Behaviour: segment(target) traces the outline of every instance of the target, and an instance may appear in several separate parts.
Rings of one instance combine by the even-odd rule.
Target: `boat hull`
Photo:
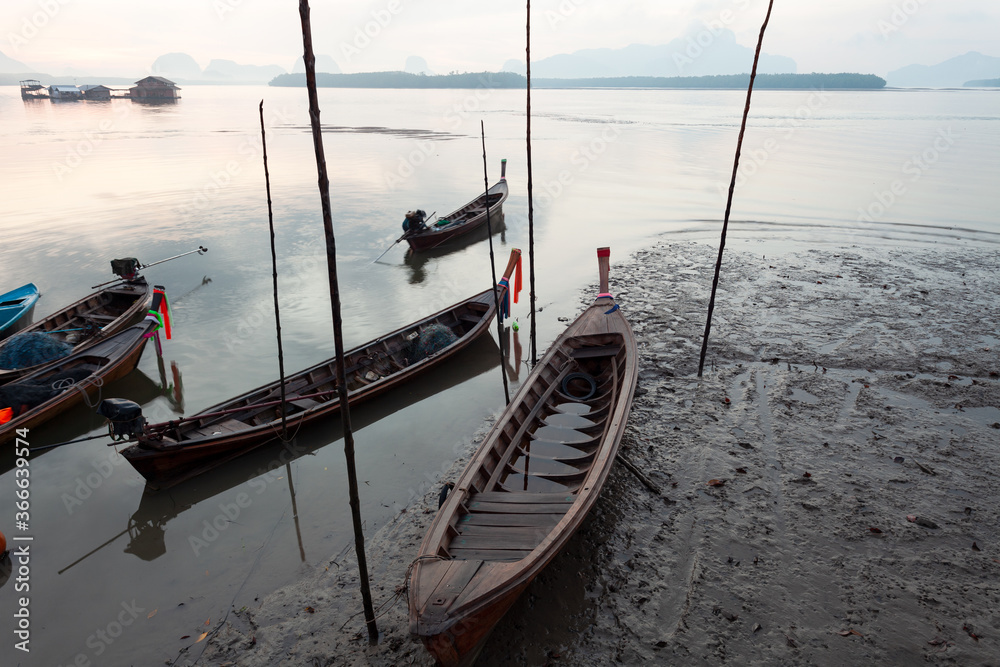
[[[405,237],[413,252],[425,252],[462,238],[468,234],[481,228],[489,221],[496,228],[502,219],[502,205],[508,196],[509,190],[506,180],[502,179],[484,194],[442,218],[452,221],[449,225],[438,228],[432,226],[421,232]]]
[[[0,444],[13,439],[18,429],[32,429],[52,419],[63,412],[84,401],[84,395],[89,403],[100,398],[103,385],[120,379],[135,369],[139,362],[147,339],[146,334],[151,331],[154,325],[140,324],[112,336],[80,353],[75,353],[44,369],[4,386],[5,391],[10,391],[19,384],[41,380],[58,373],[81,368],[92,369],[92,373],[57,395],[14,418],[0,427]]]
[[[446,665],[472,664],[479,645],[522,592],[564,547],[593,507],[608,476],[623,435],[637,379],[637,349],[630,327],[604,285],[600,296],[549,348],[488,434],[435,517],[411,569],[408,582],[411,632],[419,636],[438,661]]]
[[[183,427],[167,424],[145,434],[120,452],[154,489],[167,488],[277,439],[281,432],[281,382],[272,382],[208,408],[189,418]],[[486,333],[496,312],[494,292],[489,289],[462,302],[345,352],[345,366],[349,369],[348,404],[352,406],[377,397],[436,367]],[[336,358],[331,358],[285,378],[285,424],[293,430],[340,414],[340,401],[335,379]],[[456,339],[434,353],[411,360],[401,358],[398,352],[414,340],[415,334],[436,324],[449,327]],[[521,251],[513,250],[505,275],[509,276]],[[366,361],[378,357],[372,364]]]
[[[0,296],[0,340],[20,331],[30,325],[33,312],[40,295],[37,287],[32,282]]]
[[[470,667],[474,665],[496,625],[513,605],[530,582],[524,582],[523,585],[511,589],[502,597],[497,599],[493,604],[465,617],[459,621],[435,634],[422,637],[424,646],[442,667]]]
[[[82,351],[125,329],[149,310],[153,295],[152,287],[141,277],[135,280],[111,286],[90,295],[22,329],[19,333],[48,332],[56,340],[73,344],[73,354]],[[47,368],[58,365],[62,359],[18,369],[0,369],[0,385],[5,384]],[[69,335],[75,333],[69,329],[85,329],[91,332],[78,342],[74,343]],[[10,340],[0,341],[0,349]]]

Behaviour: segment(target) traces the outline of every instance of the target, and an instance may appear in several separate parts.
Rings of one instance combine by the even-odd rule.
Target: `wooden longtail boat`
[[[501,206],[508,196],[509,190],[505,177],[506,159],[502,163],[502,172],[501,179],[487,191],[465,205],[416,231],[410,231],[404,236],[413,252],[427,251],[459,238],[479,228],[487,222],[487,208],[491,222],[494,226],[498,225],[502,213]]]
[[[31,314],[40,295],[37,287],[32,282],[0,296],[0,340],[22,329],[30,323]]]
[[[14,438],[16,430],[33,428],[83,401],[85,395],[88,402],[99,399],[102,385],[123,377],[136,368],[147,340],[159,325],[159,320],[150,314],[144,321],[71,354],[44,368],[0,387],[0,411],[11,409],[13,418],[0,425],[0,444]],[[156,294],[152,305],[157,308],[162,294]],[[60,391],[44,400],[54,390]]]
[[[153,488],[166,488],[221,464],[281,436],[281,382],[267,384],[179,421],[147,426],[121,453]],[[488,289],[472,297],[409,325],[345,352],[349,401],[352,406],[381,394],[438,365],[485,333],[496,312],[493,289]],[[286,378],[285,420],[290,429],[338,414],[340,408],[336,385],[336,358],[331,358]],[[513,249],[497,294],[502,303],[507,291],[506,284],[520,256],[520,250]],[[444,328],[448,330],[440,341],[448,344],[429,350],[419,349],[428,336],[440,336]]]
[[[608,291],[608,248],[598,249],[601,291],[594,303],[567,328],[530,373],[473,458],[438,512],[409,571],[408,588],[411,632],[420,637],[441,666],[472,665],[494,626],[528,585],[565,545],[593,506],[614,461],[630,410],[637,377],[637,354],[634,334]]]
[[[19,334],[38,332],[46,333],[56,341],[71,343],[74,353],[101,342],[134,322],[149,309],[152,298],[152,289],[143,277],[138,276],[131,280],[125,280],[104,288],[24,328]],[[63,361],[64,358],[53,362],[18,368],[0,368],[0,386]],[[11,337],[0,342],[0,350],[15,338]]]

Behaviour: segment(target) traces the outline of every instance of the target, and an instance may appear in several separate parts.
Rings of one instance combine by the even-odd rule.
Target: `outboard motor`
[[[146,423],[141,407],[136,403],[126,399],[111,398],[102,400],[97,409],[97,413],[108,419],[109,435],[115,440],[126,440],[142,434]]]
[[[132,281],[137,277],[142,266],[138,259],[133,257],[117,259],[111,260],[112,273],[126,280]]]

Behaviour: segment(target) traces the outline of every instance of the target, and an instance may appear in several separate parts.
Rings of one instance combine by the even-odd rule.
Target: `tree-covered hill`
[[[457,73],[445,75],[422,75],[398,71],[346,74],[316,73],[317,87],[364,88],[524,88],[526,84],[525,76],[508,72]],[[749,82],[749,74],[689,77],[628,77],[569,79],[533,79],[532,88],[689,88],[712,89],[746,89]],[[759,74],[755,80],[755,87],[763,89],[880,89],[886,86],[885,80],[875,75],[852,73],[827,74],[813,73],[809,74]],[[282,74],[270,82],[271,86],[294,87],[305,86],[305,74]]]

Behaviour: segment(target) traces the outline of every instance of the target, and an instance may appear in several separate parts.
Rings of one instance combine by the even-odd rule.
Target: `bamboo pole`
[[[529,266],[530,337],[530,351],[531,365],[534,366],[537,362],[536,325],[536,309],[533,229],[533,194],[531,143],[531,101],[530,16],[530,0],[527,0],[526,43],[526,135],[528,214],[528,227],[529,239],[528,244]]]
[[[263,107],[263,100],[260,101],[259,107],[264,169],[268,211],[271,255],[272,261],[273,295],[276,324],[276,332],[278,352],[281,410],[282,439],[286,441],[288,437],[286,413],[286,393],[279,307],[275,239],[272,208],[272,204],[266,148],[266,140]]]
[[[490,264],[498,330],[498,340],[500,344],[500,361],[505,397],[505,405],[510,403],[509,387],[503,349],[503,315],[500,308],[497,284],[492,236],[492,224],[490,210],[489,187],[484,125],[481,120],[481,132],[483,151],[484,179],[486,203],[487,227],[488,233]],[[509,296],[512,289],[512,287],[507,290]]]
[[[300,0],[299,9],[302,28],[307,86],[309,101],[309,112],[314,143],[326,243],[336,357],[336,371],[343,429],[345,455],[348,474],[350,504],[355,534],[355,542],[364,612],[370,645],[377,645],[378,633],[372,601],[365,552],[355,460],[354,443],[349,410],[339,290],[336,261],[336,249],[329,193],[329,186],[322,138],[310,20],[310,8],[308,0]]]
[[[752,92],[764,35],[770,17],[773,4],[773,0],[769,0],[768,9],[760,31],[754,58],[736,150],[731,180],[729,188],[719,249],[714,275],[700,357],[698,372],[698,377],[702,377],[715,302],[727,232],[738,171],[741,149],[751,102]]]

